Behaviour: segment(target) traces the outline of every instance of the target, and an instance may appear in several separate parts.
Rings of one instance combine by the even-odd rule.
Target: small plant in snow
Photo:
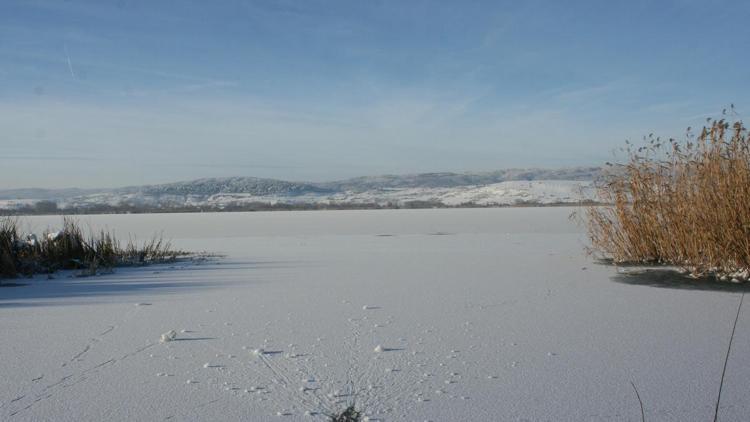
[[[348,407],[341,413],[335,415],[331,415],[330,418],[331,422],[361,422],[361,413],[355,409],[355,405],[352,405]]]

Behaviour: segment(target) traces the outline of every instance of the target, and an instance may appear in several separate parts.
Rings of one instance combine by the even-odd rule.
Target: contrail
[[[64,49],[67,61],[68,66],[71,76],[75,79],[77,79],[76,75],[75,75],[70,57],[68,53],[67,46],[68,45],[64,44]]]

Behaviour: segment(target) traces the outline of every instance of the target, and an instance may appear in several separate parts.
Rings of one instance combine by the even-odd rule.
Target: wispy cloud
[[[77,78],[73,69],[73,67],[71,59],[67,49],[67,45],[65,43],[64,45],[64,50],[67,62],[68,67],[70,74],[73,79],[77,79]]]
[[[90,161],[97,160],[97,158],[81,156],[60,156],[42,155],[44,154],[36,155],[10,155],[4,154],[0,156],[0,161]]]
[[[667,113],[674,114],[679,113],[694,106],[696,102],[685,100],[678,100],[676,101],[658,102],[650,104],[644,105],[641,111],[649,113],[651,112],[656,113]]]
[[[194,93],[200,91],[235,87],[239,86],[239,82],[234,81],[210,80],[204,82],[185,84],[179,84],[175,86],[151,89],[143,88],[130,89],[121,91],[119,91],[121,95],[136,97],[148,97],[158,95]]]
[[[620,78],[601,83],[591,84],[585,84],[576,86],[562,85],[556,88],[545,90],[533,95],[534,98],[555,106],[567,108],[576,107],[582,104],[610,99],[616,96],[627,92],[634,89],[638,86],[637,82],[630,79]]]

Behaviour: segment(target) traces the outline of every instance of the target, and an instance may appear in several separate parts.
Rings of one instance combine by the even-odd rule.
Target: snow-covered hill
[[[434,173],[407,175],[370,176],[325,183],[296,182],[248,177],[212,178],[166,184],[82,191],[77,189],[53,190],[36,190],[32,189],[0,191],[0,208],[19,208],[40,201],[53,201],[61,208],[78,209],[105,205],[139,207],[208,207],[219,208],[255,204],[326,205],[337,206],[374,204],[380,206],[398,206],[418,204],[444,206],[537,204],[570,203],[593,199],[592,180],[599,174],[600,168],[578,168],[557,170],[535,169],[515,169],[481,173]]]
[[[455,187],[421,187],[374,189],[359,191],[348,190],[329,194],[305,194],[297,196],[277,195],[229,194],[216,194],[200,200],[194,197],[189,199],[193,205],[207,204],[216,206],[227,205],[238,205],[252,203],[289,203],[296,204],[309,203],[339,205],[344,204],[372,204],[385,205],[392,204],[403,205],[408,203],[419,202],[441,204],[445,206],[476,205],[484,206],[499,205],[510,205],[524,203],[548,204],[559,203],[573,203],[592,198],[591,181],[543,181],[510,181],[484,185],[459,186]]]

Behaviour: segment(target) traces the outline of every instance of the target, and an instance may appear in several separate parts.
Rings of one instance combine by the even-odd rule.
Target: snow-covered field
[[[224,253],[226,257],[208,263],[118,270],[115,274],[95,277],[22,280],[28,286],[0,288],[0,421],[323,420],[322,412],[340,410],[351,399],[375,421],[639,421],[642,415],[633,384],[641,396],[648,421],[709,421],[713,416],[728,342],[740,298],[737,286],[734,290],[688,289],[686,285],[655,277],[621,276],[615,268],[596,264],[584,254],[582,230],[569,220],[570,208],[515,208],[142,215],[111,215],[80,218],[83,223],[145,238],[158,229],[174,239],[175,247]],[[742,312],[739,319],[724,383],[719,421],[750,421],[750,313]],[[27,219],[37,231],[59,223],[59,217],[39,217]],[[160,343],[162,333],[176,330],[176,340]]]

